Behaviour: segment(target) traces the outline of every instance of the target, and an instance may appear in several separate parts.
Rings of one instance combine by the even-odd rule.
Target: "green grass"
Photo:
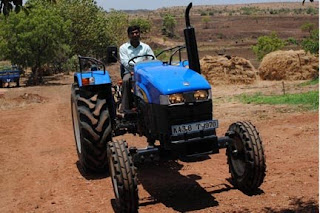
[[[237,96],[236,96],[242,103],[246,103],[248,104],[252,103],[259,104],[267,104],[274,105],[279,104],[298,105],[308,110],[317,110],[319,107],[319,91],[308,91],[310,92],[294,94],[278,95],[267,96],[260,93],[257,93],[253,95],[249,95],[245,94]]]
[[[319,78],[314,78],[316,79],[313,79],[309,81],[299,84],[299,86],[306,86],[319,84]]]

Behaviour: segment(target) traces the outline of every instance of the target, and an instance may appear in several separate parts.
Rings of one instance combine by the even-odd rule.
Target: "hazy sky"
[[[195,5],[209,5],[234,4],[251,3],[274,2],[302,2],[302,0],[130,0],[96,0],[99,6],[103,7],[106,11],[112,8],[117,10],[144,9],[155,9],[164,7],[177,6],[184,6],[188,5],[188,3],[192,2],[194,6]],[[306,4],[310,4],[309,0],[306,0]],[[317,3],[319,2],[313,2],[315,3],[313,4]]]

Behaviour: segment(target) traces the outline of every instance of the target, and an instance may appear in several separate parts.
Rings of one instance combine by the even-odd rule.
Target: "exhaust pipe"
[[[189,68],[201,74],[201,72],[199,58],[198,52],[196,39],[195,35],[195,31],[193,27],[191,27],[190,22],[189,13],[192,6],[192,3],[190,3],[187,8],[185,14],[186,29],[184,29],[185,42],[186,46],[189,64]]]

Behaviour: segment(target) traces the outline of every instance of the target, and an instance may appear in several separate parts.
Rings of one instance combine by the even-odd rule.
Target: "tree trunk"
[[[32,85],[40,85],[38,84],[43,83],[43,79],[42,78],[43,72],[42,68],[41,68],[37,66],[35,67],[33,67],[32,70],[32,77],[31,79]]]

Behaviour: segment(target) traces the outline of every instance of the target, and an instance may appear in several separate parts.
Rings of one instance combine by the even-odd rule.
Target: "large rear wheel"
[[[264,179],[266,170],[265,157],[262,142],[258,132],[254,126],[249,122],[237,122],[230,125],[228,133],[233,133],[229,136],[233,139],[233,143],[229,144],[227,148],[227,153],[229,168],[232,178],[233,184],[238,188],[246,193],[255,193],[262,183]]]
[[[136,169],[134,166],[133,161],[126,142],[122,140],[116,141],[108,143],[108,154],[109,168],[110,174],[112,181],[115,195],[116,199],[117,209],[118,207],[119,212],[130,213],[134,213],[138,212],[138,200],[139,202],[137,184]]]
[[[101,172],[106,171],[108,165],[107,160],[107,143],[112,140],[112,136],[111,119],[109,113],[108,101],[110,101],[111,94],[108,94],[108,90],[100,90],[96,88],[88,89],[78,88],[77,84],[72,85],[71,106],[73,125],[74,133],[79,161],[84,171],[93,170],[91,171]]]

